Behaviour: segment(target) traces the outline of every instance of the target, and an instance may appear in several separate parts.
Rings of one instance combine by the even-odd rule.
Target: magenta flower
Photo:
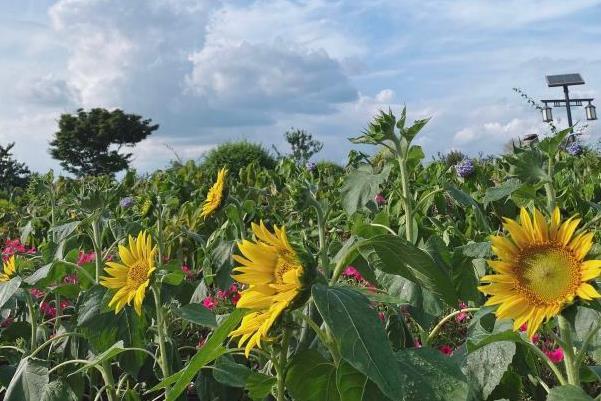
[[[564,359],[564,353],[562,348],[560,347],[559,347],[554,350],[552,350],[544,351],[545,355],[555,364],[561,363]]]
[[[78,266],[82,266],[85,264],[90,263],[94,261],[96,256],[95,252],[93,251],[88,252],[80,251],[78,257],[77,264]]]
[[[14,322],[14,318],[9,316],[9,317],[3,320],[0,324],[0,328],[5,328],[9,326]]]
[[[39,299],[44,297],[45,296],[45,292],[36,288],[32,288],[30,291],[31,294],[34,298]]]
[[[379,193],[374,198],[374,202],[379,206],[381,206],[385,204],[386,203],[386,199],[383,195]]]
[[[364,279],[360,273],[355,267],[351,266],[347,266],[345,270],[343,271],[342,275],[348,278],[352,278],[358,281],[363,281]]]
[[[447,356],[451,356],[453,353],[453,348],[449,345],[445,344],[440,347],[439,346],[439,351],[445,355]]]
[[[210,310],[214,310],[218,304],[217,300],[214,298],[210,296],[208,296],[202,301],[202,305],[206,308]]]
[[[64,283],[69,284],[76,284],[78,283],[78,279],[76,274],[72,273],[74,274],[70,274],[64,277]]]
[[[63,311],[65,309],[72,306],[71,302],[68,300],[65,299],[60,301],[60,306]]]
[[[50,305],[50,303],[43,301],[40,305],[40,310],[46,318],[52,318],[56,317],[57,313],[56,308]]]
[[[182,272],[184,272],[188,280],[192,280],[193,279],[195,274],[194,273],[187,264],[183,264],[181,267]]]

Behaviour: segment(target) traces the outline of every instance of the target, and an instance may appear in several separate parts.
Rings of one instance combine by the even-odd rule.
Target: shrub
[[[254,162],[260,166],[269,169],[273,169],[277,163],[274,158],[261,144],[252,143],[246,141],[230,142],[222,144],[213,149],[207,153],[201,165],[201,167],[207,176],[214,178],[221,167],[226,166],[229,170],[229,174],[237,176],[240,170]]]

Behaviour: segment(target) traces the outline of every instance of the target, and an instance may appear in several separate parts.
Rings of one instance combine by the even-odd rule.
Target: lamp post
[[[580,74],[564,74],[562,75],[550,75],[546,76],[546,80],[549,87],[563,87],[564,95],[564,99],[544,99],[540,101],[545,105],[541,110],[542,114],[543,122],[549,122],[553,121],[552,109],[549,105],[551,104],[554,107],[566,107],[567,116],[569,128],[572,129],[573,125],[572,116],[572,106],[582,106],[584,102],[589,104],[585,106],[586,120],[597,120],[596,107],[592,104],[593,98],[589,98],[571,99],[569,96],[569,86],[586,84],[585,83]]]

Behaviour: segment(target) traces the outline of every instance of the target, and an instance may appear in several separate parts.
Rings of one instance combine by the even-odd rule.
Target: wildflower
[[[122,263],[112,262],[107,262],[107,266],[106,271],[109,276],[102,276],[100,282],[103,286],[116,291],[108,306],[115,309],[115,313],[119,313],[127,303],[129,306],[133,300],[135,312],[141,316],[142,303],[144,299],[146,289],[150,282],[150,276],[155,269],[155,262],[156,246],[152,247],[152,238],[145,232],[141,232],[136,239],[129,235],[129,247],[119,245],[119,255]]]
[[[45,292],[36,288],[32,288],[31,290],[30,288],[30,293],[34,298],[39,299],[44,297],[45,296]]]
[[[381,206],[385,204],[386,202],[386,198],[380,193],[378,193],[374,198],[374,202],[379,206]]]
[[[0,328],[6,328],[11,325],[14,321],[14,318],[10,316],[9,316],[0,323]]]
[[[452,355],[454,351],[452,347],[449,345],[445,344],[441,346],[440,345],[439,350],[440,352],[447,356],[452,356]]]
[[[57,314],[57,312],[56,308],[49,303],[45,301],[43,301],[40,305],[40,310],[45,317],[48,318],[55,318]]]
[[[72,306],[71,302],[69,300],[63,299],[65,300],[61,300],[59,304],[62,310],[66,309],[67,308]]]
[[[458,323],[462,323],[468,319],[469,319],[470,315],[468,312],[463,312],[464,311],[461,312],[455,316],[455,318]],[[460,310],[465,309],[469,306],[463,302],[460,302],[459,304],[459,308]]]
[[[181,267],[182,272],[187,276],[185,277],[189,280],[191,280],[193,279],[195,274],[194,273],[187,264],[183,264]]]
[[[354,267],[352,266],[347,266],[343,272],[342,275],[348,278],[352,278],[360,282],[364,281],[364,279],[360,272]]]
[[[573,156],[578,156],[582,154],[583,152],[583,148],[580,144],[576,142],[571,142],[573,143],[568,144],[565,149],[567,153],[568,153]]]
[[[555,364],[561,363],[563,361],[564,357],[564,353],[562,348],[558,347],[557,349],[544,351],[545,355]]]
[[[76,284],[78,283],[78,279],[76,274],[68,274],[70,275],[66,275],[63,280],[65,284]]]
[[[119,203],[120,207],[124,209],[128,209],[135,205],[135,200],[131,197],[128,196],[121,199],[120,199]]]
[[[414,339],[414,347],[416,348],[420,348],[422,347],[422,343],[421,343],[420,339]]]
[[[78,266],[82,266],[88,263],[90,263],[94,261],[96,257],[96,255],[94,251],[87,252],[87,253],[83,251],[79,251],[77,263]]]
[[[466,178],[472,175],[475,171],[475,166],[472,160],[470,159],[464,159],[455,165],[455,169],[458,176],[464,178]]]
[[[213,185],[209,190],[206,198],[202,206],[202,211],[200,217],[205,218],[212,214],[220,207],[224,197],[224,192],[225,182],[228,170],[223,167],[218,173],[216,181]]]
[[[252,230],[256,238],[255,242],[244,240],[238,243],[238,247],[242,255],[234,255],[234,259],[242,265],[234,269],[237,274],[233,277],[239,282],[249,285],[248,289],[241,292],[241,297],[237,303],[237,307],[254,310],[244,317],[239,328],[231,333],[231,337],[241,337],[238,344],[239,348],[246,343],[245,354],[248,356],[252,348],[261,346],[261,341],[268,339],[269,331],[276,320],[297,298],[302,288],[301,282],[305,269],[297,253],[289,243],[285,229],[276,227],[272,234],[261,221],[260,225],[252,224]]]
[[[204,307],[210,310],[214,310],[218,304],[217,300],[214,298],[210,296],[208,296],[203,299],[202,304]]]
[[[491,237],[493,251],[500,259],[487,261],[496,274],[482,276],[481,281],[489,285],[479,286],[480,291],[491,296],[485,305],[499,305],[496,314],[499,319],[514,318],[514,331],[527,322],[527,333],[530,338],[536,333],[543,321],[556,315],[577,296],[585,300],[601,297],[597,290],[587,282],[601,275],[601,260],[584,260],[592,246],[593,233],[587,232],[573,235],[581,219],[571,217],[562,223],[559,210],[557,207],[552,214],[550,223],[547,223],[541,212],[535,209],[532,218],[524,208],[520,212],[520,222],[505,218],[504,228],[509,232],[509,237],[495,236]]]
[[[385,322],[385,313],[383,311],[379,311],[378,314],[378,318],[381,320],[379,321]]]

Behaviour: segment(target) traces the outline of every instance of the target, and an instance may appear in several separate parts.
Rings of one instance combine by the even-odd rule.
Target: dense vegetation
[[[498,400],[592,400],[601,393],[601,305],[592,292],[599,288],[597,259],[601,257],[599,244],[587,249],[588,231],[597,235],[601,221],[601,160],[598,153],[571,141],[568,131],[552,132],[499,158],[471,159],[460,153],[427,162],[421,148],[411,143],[428,120],[407,124],[404,110],[399,116],[381,112],[353,142],[374,145],[373,157],[353,150],[345,167],[330,163],[305,163],[308,156],[301,151],[275,159],[261,148],[248,143],[226,144],[209,154],[203,164],[187,161],[143,177],[130,170],[121,181],[108,176],[57,177],[53,173],[32,176],[23,194],[0,201],[0,232],[4,265],[0,281],[0,383],[5,400],[143,400],[162,399],[318,401],[427,400],[455,401]],[[517,287],[542,302],[543,295],[560,305],[554,313],[527,316],[521,325],[503,316],[523,304],[485,306],[488,281],[501,260],[502,247],[531,252],[516,261]],[[570,231],[555,224],[557,209],[563,220],[578,214],[581,223]],[[538,273],[544,280],[528,282],[523,278]],[[575,297],[568,297],[572,284],[579,286]],[[561,248],[573,236],[573,249]],[[513,243],[502,242],[510,230]]]

